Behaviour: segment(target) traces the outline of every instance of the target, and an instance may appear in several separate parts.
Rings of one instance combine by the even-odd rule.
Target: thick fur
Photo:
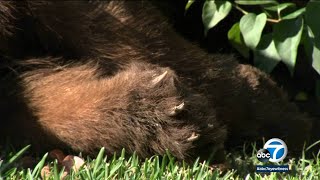
[[[2,91],[2,98],[11,105],[1,104],[1,110],[4,114],[5,133],[12,138],[32,140],[34,144],[45,141],[50,147],[65,145],[75,150],[91,153],[103,146],[111,153],[125,148],[131,153],[136,151],[139,156],[146,157],[156,154],[164,154],[167,149],[180,159],[186,159],[202,155],[206,156],[215,149],[222,149],[225,145],[232,147],[247,140],[275,137],[285,138],[291,151],[300,149],[305,141],[309,139],[312,120],[299,112],[295,105],[289,103],[285,95],[267,75],[251,66],[238,64],[232,56],[215,54],[210,56],[198,47],[185,40],[174,31],[159,12],[147,1],[128,1],[89,2],[85,1],[1,1],[0,21],[1,25],[0,40],[1,54],[4,60],[1,66],[4,77],[2,81],[8,84]],[[24,131],[20,135],[17,131]]]

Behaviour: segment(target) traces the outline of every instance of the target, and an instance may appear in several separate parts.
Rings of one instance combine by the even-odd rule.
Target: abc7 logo
[[[264,146],[263,149],[260,149],[257,154],[257,157],[260,162],[269,162],[267,161],[274,162],[279,162],[283,160],[286,156],[288,151],[286,144],[282,140],[277,138],[274,138],[267,141]]]

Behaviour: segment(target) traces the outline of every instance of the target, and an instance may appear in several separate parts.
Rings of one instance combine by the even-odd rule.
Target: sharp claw
[[[185,103],[183,102],[179,105],[174,107],[171,112],[170,115],[173,116],[177,115],[179,113],[184,109]]]
[[[194,131],[191,136],[187,139],[188,142],[197,140],[198,139],[200,135],[195,133]]]
[[[184,109],[184,107],[185,103],[183,101],[180,105],[176,106],[175,107],[176,112],[177,110],[180,111]]]
[[[169,71],[165,71],[164,73],[158,76],[152,80],[152,84],[155,85],[162,81],[166,76],[168,72]]]

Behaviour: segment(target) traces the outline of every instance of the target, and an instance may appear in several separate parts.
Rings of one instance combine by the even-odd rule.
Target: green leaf
[[[314,41],[314,45],[312,51],[312,66],[318,73],[319,75],[320,73],[320,38],[318,38]]]
[[[304,43],[305,45],[306,51],[309,57],[311,53],[312,64],[313,68],[320,74],[320,22],[318,18],[319,16],[320,18],[320,1],[309,1],[307,5],[305,15],[305,21],[306,19],[308,37],[306,42]]]
[[[217,0],[219,1],[211,0],[206,0],[203,6],[202,15],[202,20],[205,28],[205,32],[206,34],[208,30],[216,25],[228,15],[232,7],[232,5],[229,1],[225,1]]]
[[[282,4],[274,5],[269,6],[271,5],[269,5],[264,7],[264,9],[277,12],[280,12],[285,9],[291,7],[295,7],[297,6],[293,3],[280,3]]]
[[[245,44],[250,48],[253,49],[257,46],[260,40],[262,32],[266,23],[267,19],[267,17],[265,13],[262,13],[258,15],[252,14],[254,13],[250,13],[243,16],[240,21],[240,29],[244,39]]]
[[[301,15],[305,13],[306,9],[307,8],[303,8],[299,9],[281,18],[284,20],[292,19],[296,18]]]
[[[187,11],[195,1],[196,0],[188,0],[188,1],[185,7],[185,11]]]
[[[273,40],[272,34],[271,33],[269,34],[263,35],[259,44],[254,52],[254,62],[255,66],[264,71],[268,73],[271,73],[272,71],[281,60],[281,58],[278,53]]]
[[[319,21],[320,13],[320,1],[311,1],[307,3],[305,17],[306,23],[310,28],[314,35],[314,37],[316,37],[320,36],[320,19]]]
[[[249,49],[245,44],[241,35],[239,23],[237,23],[232,26],[232,27],[228,32],[228,38],[231,44],[240,54],[246,58],[249,58]]]
[[[235,3],[242,5],[256,5],[271,4],[277,4],[279,3],[275,0],[235,0]]]
[[[279,23],[274,25],[273,40],[274,38],[275,45],[278,52],[283,62],[286,64],[290,71],[292,75],[293,75],[298,49],[298,48],[301,38],[303,26],[303,20],[300,16],[300,18],[290,20],[286,20],[282,21]]]
[[[317,99],[320,100],[320,80],[316,80],[316,83],[315,92],[316,90],[315,94]]]
[[[305,23],[304,26],[303,33],[302,31],[301,43],[303,44],[305,52],[307,56],[310,61],[310,65],[312,63],[312,59],[313,45],[313,38],[310,37],[314,37],[312,32],[309,26]]]

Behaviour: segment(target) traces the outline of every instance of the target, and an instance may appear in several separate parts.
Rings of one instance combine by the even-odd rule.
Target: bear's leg
[[[283,138],[288,145],[289,151],[294,154],[297,153],[300,155],[302,147],[311,140],[311,132],[313,121],[313,119],[305,114],[299,111],[296,105],[290,102],[289,101],[286,94],[281,89],[277,87],[277,84],[268,77],[269,76],[254,67],[247,65],[239,65],[236,72],[239,78],[246,80],[245,85],[249,87],[250,112],[253,120],[252,123],[257,123],[258,125],[256,130],[255,130],[258,137],[264,136],[266,138],[272,138],[276,137]]]
[[[168,68],[164,68],[144,63],[131,63],[123,67],[115,76],[101,76],[97,67],[89,64],[77,65],[59,66],[48,68],[41,68],[25,73],[21,76],[24,96],[37,122],[42,129],[75,150],[90,153],[96,152],[100,147],[104,146],[108,153],[120,152],[124,147],[128,153],[136,152],[142,158],[149,157],[155,154],[164,154],[168,150],[179,159],[186,159],[195,158],[203,152],[202,148],[211,147],[222,150],[226,134],[225,127],[216,122],[215,113],[208,105],[205,97],[183,86],[173,71]]]
[[[204,51],[188,42],[177,34],[166,22],[162,15],[147,2],[133,3],[135,2],[111,2],[108,8],[117,7],[123,11],[107,11],[124,24],[144,36],[150,42],[147,47],[160,55],[150,59],[151,62],[168,66],[175,70],[185,83],[190,84],[196,90],[205,94],[210,100],[212,105],[216,111],[218,121],[225,123],[229,126],[229,133],[230,141],[237,141],[255,139],[278,137],[286,139],[291,150],[301,150],[304,142],[309,140],[311,135],[312,119],[306,115],[301,113],[295,105],[290,103],[284,92],[264,73],[253,67],[246,65],[241,65],[237,63],[235,58],[231,56],[218,54],[208,55]]]

